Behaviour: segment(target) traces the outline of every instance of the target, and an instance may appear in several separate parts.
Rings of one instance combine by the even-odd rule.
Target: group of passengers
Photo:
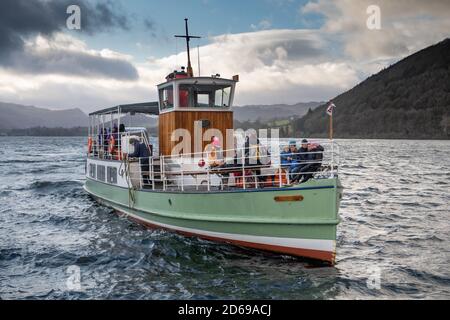
[[[255,134],[250,134],[246,136],[243,148],[239,148],[237,138],[234,136],[234,144],[232,152],[233,154],[233,161],[225,161],[219,137],[213,136],[211,139],[211,143],[205,147],[205,151],[207,154],[209,167],[233,168],[243,163],[244,162],[246,166],[257,168],[265,163],[264,158],[268,158],[270,155],[268,151],[260,142],[260,141]]]
[[[99,155],[101,157],[108,155],[114,158],[121,154],[121,147],[120,142],[122,134],[126,131],[125,125],[120,123],[119,128],[116,123],[111,131],[109,128],[102,128],[98,135],[97,146],[94,145],[94,153]],[[130,144],[134,146],[134,152],[127,155],[128,157],[133,158],[148,158],[151,154],[152,150],[148,148],[146,144],[137,139],[130,139]]]
[[[122,158],[121,146],[119,142],[121,138],[122,133],[126,131],[124,124],[120,124],[119,128],[115,123],[112,132],[107,128],[101,129],[98,135],[99,156],[101,157],[105,154],[109,154],[112,158],[117,160],[121,160]],[[124,157],[133,158],[140,158],[140,164],[144,182],[145,184],[149,184],[149,158],[152,152],[150,145],[150,149],[142,140],[142,143],[139,139],[131,138],[129,142],[133,147],[133,152],[128,154],[123,154]]]
[[[300,148],[297,148],[296,141],[290,141],[289,145],[285,146],[280,155],[281,163],[282,166],[288,169],[292,183],[299,182],[305,182],[312,178],[314,172],[315,172],[320,168],[323,157],[324,148],[320,144],[311,143],[306,139],[302,139]]]
[[[252,170],[258,178],[259,182],[264,182],[266,177],[261,176],[261,171],[264,161],[263,157],[270,157],[268,150],[264,149],[257,137],[249,135],[246,139],[243,149],[237,148],[236,137],[234,143],[234,158],[232,162],[225,162],[223,156],[220,141],[217,137],[212,137],[208,152],[208,165],[212,168],[228,169],[239,168],[238,164],[245,163],[245,166]],[[297,143],[293,140],[286,145],[280,155],[281,164],[288,172],[291,183],[296,183],[305,182],[312,178],[314,173],[321,167],[324,149],[320,144],[311,143],[306,139],[302,139],[300,148],[297,148]]]
[[[112,130],[112,131],[108,128],[104,128],[100,129],[100,131],[98,135],[98,143],[99,149],[106,153],[114,149],[118,144],[119,139],[121,133],[125,132],[125,125],[121,123],[119,127],[115,124]]]

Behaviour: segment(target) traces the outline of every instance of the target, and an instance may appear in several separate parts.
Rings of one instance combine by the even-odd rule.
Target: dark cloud
[[[116,2],[110,1],[98,3],[93,7],[86,3],[82,3],[80,7],[83,13],[87,11],[87,14],[84,14],[85,18],[85,23],[83,27],[89,32],[93,33],[101,31],[107,31],[113,28],[120,28],[126,30],[130,30],[130,23],[129,19],[127,15],[123,13],[123,9]]]
[[[137,70],[127,61],[114,58],[107,58],[97,55],[90,54],[83,52],[55,49],[39,52],[30,53],[25,51],[18,54],[11,59],[14,70],[21,73],[36,74],[58,74],[79,76],[86,77],[96,77],[111,78],[125,80],[136,80],[138,76]]]
[[[26,52],[25,41],[36,35],[41,35],[50,39],[57,32],[66,31],[66,21],[69,16],[66,12],[68,5],[78,5],[81,10],[81,30],[76,32],[91,34],[118,29],[128,30],[130,26],[129,18],[122,8],[112,1],[100,2],[95,4],[87,0],[0,0],[0,65],[7,68],[40,73],[67,73],[67,70],[72,70],[75,74],[111,77],[127,79],[137,79],[137,70],[129,63],[119,59],[109,59],[85,53],[52,49],[39,54]]]
[[[152,38],[156,38],[157,36],[156,28],[156,24],[153,20],[149,18],[145,18],[143,23],[145,28],[147,32],[149,32]]]
[[[279,53],[276,49],[283,49],[286,56],[281,58],[284,60],[293,61],[300,61],[306,62],[310,60],[316,60],[324,56],[325,50],[319,47],[317,41],[308,39],[275,39],[269,42],[264,42],[255,46],[255,56],[266,65],[272,65],[278,57]]]
[[[153,30],[155,29],[155,25],[156,25],[154,21],[152,19],[148,18],[144,19],[144,26],[145,26],[147,30]]]
[[[317,46],[317,42],[313,40],[307,39],[296,39],[289,41],[282,41],[280,44],[286,51],[288,55],[288,59],[295,60],[307,58],[317,58],[324,55],[324,49]]]
[[[85,32],[91,34],[107,31],[114,28],[129,29],[129,24],[128,17],[111,1],[93,4],[86,0],[79,1],[67,0],[2,0],[0,3],[0,46],[3,54],[8,53],[8,51],[20,49],[24,45],[24,40],[30,36],[38,34],[48,36],[58,31],[62,31],[66,29],[66,21],[68,17],[66,10],[68,6],[74,4],[79,6],[81,10],[81,28],[80,32]]]
[[[164,27],[164,26],[161,25],[155,22],[153,19],[149,18],[145,18],[143,21],[143,25],[145,29],[145,31],[149,34],[151,38],[156,40],[159,42],[169,43],[169,37]]]

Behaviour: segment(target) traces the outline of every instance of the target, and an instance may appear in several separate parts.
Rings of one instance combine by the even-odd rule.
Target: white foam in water
[[[0,299],[122,298],[137,299],[197,299],[201,298],[262,299],[269,298],[296,299],[411,298],[450,298],[450,222],[449,217],[450,189],[450,141],[339,140],[341,148],[340,177],[345,188],[340,212],[342,220],[338,228],[337,263],[335,267],[312,268],[307,262],[299,259],[187,238],[160,230],[150,231],[112,213],[110,209],[98,205],[83,192],[85,138],[42,138],[0,137],[4,157],[0,164]]]

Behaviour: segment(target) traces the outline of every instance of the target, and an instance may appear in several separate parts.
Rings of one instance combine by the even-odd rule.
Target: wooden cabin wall
[[[159,145],[160,155],[170,155],[174,146],[180,142],[176,141],[172,142],[171,139],[172,132],[177,129],[183,128],[189,131],[191,135],[191,152],[194,152],[194,122],[200,120],[210,120],[210,126],[201,130],[204,132],[208,129],[213,128],[220,130],[222,132],[223,140],[221,142],[223,149],[227,146],[226,129],[233,129],[233,111],[173,111],[159,115]],[[211,142],[207,141],[204,141],[202,150],[204,150],[205,146]]]

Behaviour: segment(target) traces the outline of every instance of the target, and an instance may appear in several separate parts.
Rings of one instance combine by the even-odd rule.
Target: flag
[[[329,116],[332,116],[333,115],[333,111],[336,106],[335,107],[334,103],[330,103],[326,111]]]

